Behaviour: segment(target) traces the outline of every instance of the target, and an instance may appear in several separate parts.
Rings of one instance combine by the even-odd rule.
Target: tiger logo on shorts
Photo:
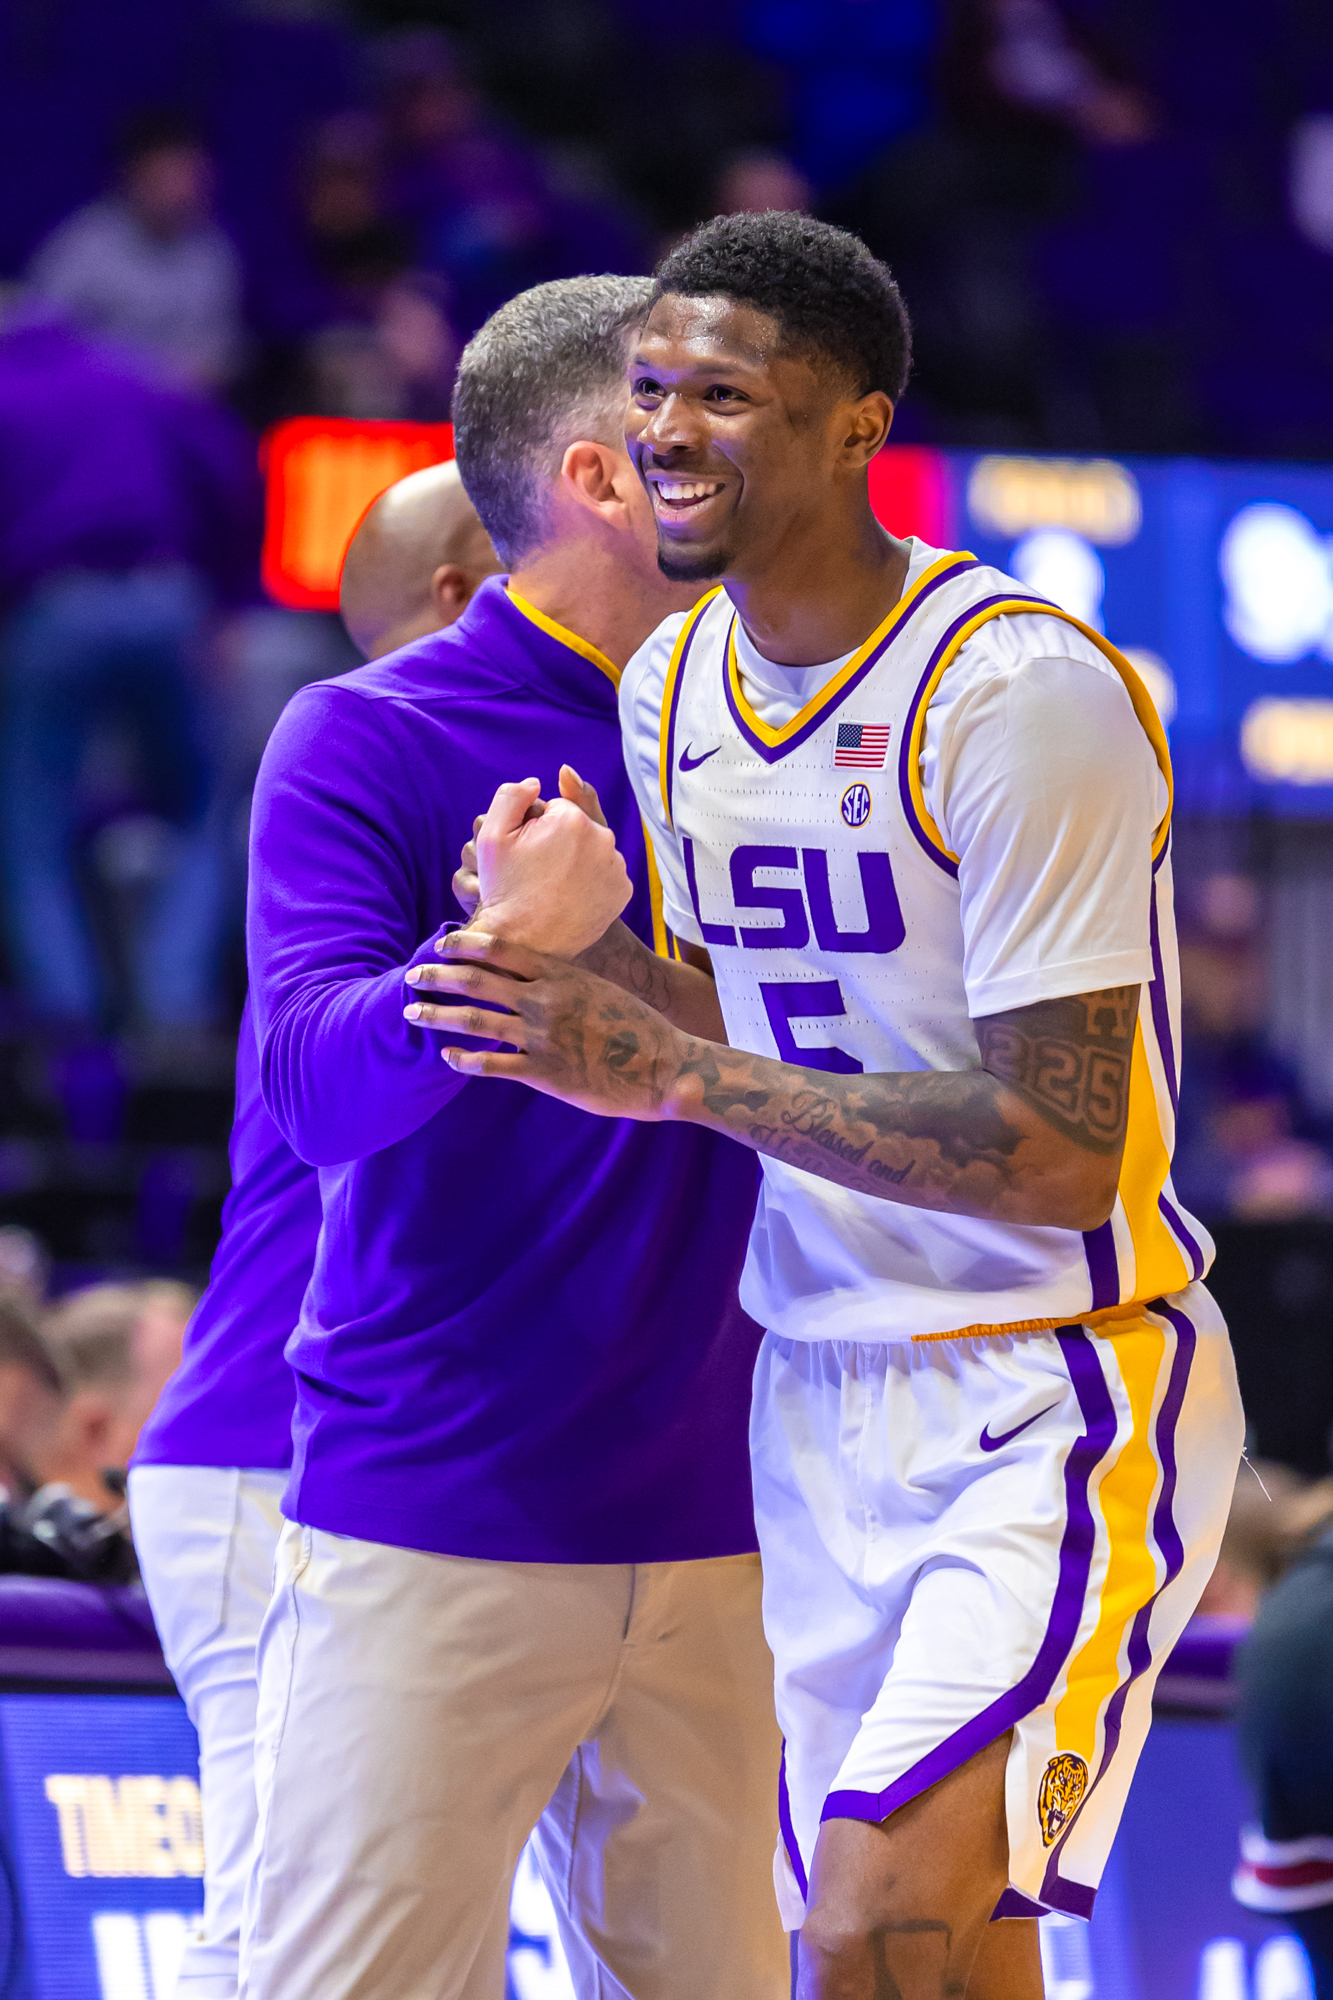
[[[1045,1846],[1050,1846],[1072,1819],[1084,1797],[1088,1784],[1088,1765],[1080,1755],[1067,1752],[1051,1757],[1040,1782],[1037,1801],[1037,1813]]]

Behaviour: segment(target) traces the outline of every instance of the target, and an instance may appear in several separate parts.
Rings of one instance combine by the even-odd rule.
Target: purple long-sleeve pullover
[[[465,1080],[442,1061],[439,1037],[404,1021],[405,974],[459,911],[449,884],[474,816],[504,779],[536,774],[549,794],[565,759],[596,785],[637,887],[625,919],[649,942],[654,926],[643,833],[621,757],[614,674],[588,647],[525,616],[498,579],[485,583],[458,624],[348,676],[302,689],[283,714],[265,756],[254,798],[249,917],[251,987],[265,1103],[295,1153],[319,1167],[324,1219],[311,1282],[287,1358],[296,1374],[295,1459],[285,1507],[297,1521],[337,1533],[455,1555],[524,1561],[639,1562],[736,1554],[754,1547],[746,1440],[749,1383],[759,1333],[735,1301],[757,1179],[751,1157],[698,1128],[599,1120],[505,1080]]]

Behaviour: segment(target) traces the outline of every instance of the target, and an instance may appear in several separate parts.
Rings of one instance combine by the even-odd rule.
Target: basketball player
[[[450,878],[478,797],[488,797],[516,757],[555,781],[561,744],[599,791],[612,832],[557,801],[602,843],[617,885],[589,925],[553,916],[545,935],[560,950],[594,940],[625,901],[617,839],[634,881],[627,921],[649,957],[668,940],[621,748],[616,691],[622,665],[665,615],[695,595],[659,574],[651,509],[623,445],[624,364],[650,281],[606,278],[543,285],[504,306],[464,352],[454,400],[458,465],[510,577],[486,580],[457,624],[361,671],[299,692],[276,727],[255,791],[249,922],[251,981],[265,1103],[294,1150],[319,1164],[325,1223],[299,1326],[287,1352],[296,1374],[295,1460],[259,1656],[258,1848],[243,1928],[241,1992],[254,2000],[502,2000],[509,1880],[530,1833],[582,2000],[786,2000],[789,1962],[769,1888],[778,1757],[744,1433],[758,1331],[735,1302],[758,1178],[752,1160],[712,1134],[603,1121],[519,1089],[472,1088],[441,1064],[433,1037],[403,1022],[404,980],[457,909]]]
[[[253,1022],[247,1002],[239,1036],[231,1184],[209,1286],[187,1330],[184,1359],[141,1434],[128,1484],[136,1548],[163,1648],[199,1737],[205,1844],[204,1912],[182,1960],[178,1991],[189,2000],[235,2000],[241,1903],[254,1839],[255,1644],[270,1593],[281,1495],[289,1479],[294,1381],[283,1355],[309,1279],[321,1217],[317,1171],[295,1156],[262,1105]],[[369,659],[453,621],[497,561],[451,463],[412,474],[375,501],[348,549],[341,583],[342,613],[350,634]]]
[[[484,919],[412,979],[464,997],[409,1005],[409,1018],[492,1040],[490,1048],[446,1050],[454,1074],[516,1080],[602,1112],[727,1133],[763,1156],[764,1182],[741,1298],[768,1330],[757,1368],[752,1444],[766,1608],[786,1750],[779,1898],[800,1945],[802,2000],[955,1995],[1022,2000],[1041,1993],[1034,1915],[1046,1908],[1087,1917],[1149,1717],[1153,1680],[1214,1564],[1237,1464],[1242,1428],[1226,1331],[1200,1281],[1212,1250],[1168,1180],[1179,1034],[1170,888],[1168,752],[1158,718],[1127,662],[1098,635],[971,558],[886,535],[871,514],[866,477],[907,377],[908,325],[890,275],[856,239],[806,217],[770,214],[716,220],[667,256],[630,370],[629,447],[654,505],[663,573],[725,586],[652,636],[621,684],[627,757],[662,867],[667,922],[712,963],[652,963],[617,926],[579,967],[518,945],[569,883],[595,907],[613,885],[596,829],[567,811],[522,824],[534,785],[506,786],[478,838]]]

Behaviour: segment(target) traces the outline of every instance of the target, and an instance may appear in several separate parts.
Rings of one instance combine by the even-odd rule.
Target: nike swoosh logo
[[[698,757],[691,756],[689,747],[682,751],[679,761],[679,769],[683,772],[688,772],[698,767],[717,754],[721,747],[720,745]]]
[[[986,1452],[996,1451],[1016,1437],[1050,1411],[1056,1407],[1054,1403],[996,1438],[990,1435],[988,1425],[983,1428],[979,1441],[982,1450]]]

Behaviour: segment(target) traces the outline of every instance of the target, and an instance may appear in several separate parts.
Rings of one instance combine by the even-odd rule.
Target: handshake
[[[726,1035],[710,967],[691,956],[668,962],[620,919],[633,894],[631,880],[594,790],[568,765],[561,767],[558,798],[542,802],[535,778],[501,786],[464,850],[453,886],[470,924],[436,941],[437,960],[409,966],[405,976],[412,996],[403,1013],[411,1025],[454,1037],[440,1053],[463,1076],[508,1078],[597,1114],[653,1121],[699,1115],[683,1078],[712,1063],[702,1043],[725,1043]]]
[[[486,814],[478,817],[452,882],[455,895],[469,917],[469,927],[493,938],[565,959],[573,959],[599,941],[629,903],[633,887],[595,791],[566,763],[559,773],[559,797],[549,802],[541,800],[536,778],[500,786]]]

